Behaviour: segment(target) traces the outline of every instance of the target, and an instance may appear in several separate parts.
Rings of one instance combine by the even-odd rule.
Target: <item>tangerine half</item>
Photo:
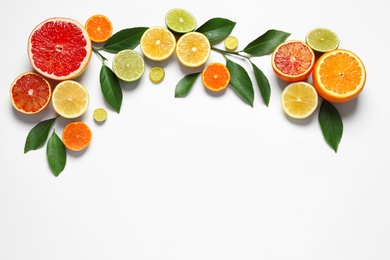
[[[83,122],[79,121],[75,121],[77,122],[72,122],[66,125],[63,131],[62,135],[62,139],[65,146],[67,148],[74,151],[80,151],[84,149],[90,144],[92,137],[92,132],[88,125]]]
[[[230,73],[228,69],[224,64],[217,62],[213,62],[206,66],[204,70],[202,72],[202,81],[205,87],[210,90],[214,92],[218,92],[224,90],[228,85],[230,81]]]
[[[97,14],[92,16],[86,21],[85,28],[91,40],[98,43],[107,41],[111,36],[112,35],[113,27],[111,22],[105,15],[99,14]]]

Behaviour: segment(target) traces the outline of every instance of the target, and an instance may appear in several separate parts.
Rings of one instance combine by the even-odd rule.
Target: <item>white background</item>
[[[322,1],[317,3],[309,0],[256,2],[244,0],[233,2],[219,1],[193,2],[179,5],[174,1],[76,1],[27,1],[13,0],[0,9],[1,44],[0,81],[0,260],[27,259],[140,259],[144,260],[231,259],[282,259],[317,260],[340,259],[345,260],[390,259],[390,226],[389,107],[389,63],[390,21],[387,1]],[[162,65],[166,71],[166,77],[161,84],[151,84],[146,74],[137,84],[123,84],[124,99],[120,114],[114,113],[103,100],[99,83],[100,60],[94,53],[86,71],[78,80],[90,90],[91,102],[87,113],[80,119],[89,124],[93,132],[93,140],[88,149],[80,153],[69,153],[65,170],[56,179],[49,169],[44,148],[23,154],[24,142],[29,131],[37,122],[55,116],[51,107],[36,116],[24,116],[13,109],[9,99],[9,86],[18,74],[32,70],[27,57],[27,39],[32,29],[46,18],[57,16],[72,17],[83,24],[94,13],[103,13],[111,19],[115,32],[130,27],[164,25],[165,12],[174,7],[182,7],[192,12],[200,25],[213,17],[223,17],[238,22],[232,34],[238,37],[241,49],[270,28],[292,33],[289,39],[304,39],[307,32],[315,27],[328,27],[340,36],[340,47],[354,51],[365,63],[368,75],[365,88],[357,100],[337,106],[344,121],[344,133],[337,155],[325,142],[318,123],[318,110],[308,120],[296,121],[288,119],[280,108],[280,94],[286,84],[276,79],[270,65],[270,55],[252,59],[270,79],[272,91],[269,107],[265,106],[256,87],[254,108],[249,107],[230,87],[223,94],[213,95],[205,90],[199,77],[188,97],[174,99],[174,90],[178,81],[190,71],[182,68],[174,56],[162,64],[146,61],[146,72],[151,66]],[[100,125],[93,122],[92,113],[97,106],[108,109],[108,121]],[[54,127],[59,136],[68,120],[56,120]],[[249,64],[231,57],[252,75]],[[209,60],[224,62],[222,56],[214,52]]]

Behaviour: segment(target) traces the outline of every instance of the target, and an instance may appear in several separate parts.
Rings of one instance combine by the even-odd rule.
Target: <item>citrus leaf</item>
[[[269,30],[265,33],[247,45],[242,51],[253,56],[260,56],[269,54],[273,52],[276,47],[287,39],[291,34],[286,32],[281,31],[272,29],[273,30]]]
[[[111,36],[103,46],[103,50],[104,50],[111,53],[116,53],[122,50],[127,49],[133,49],[137,47],[143,34],[148,28],[149,27],[136,27],[132,28],[129,28],[119,31]]]
[[[228,36],[229,36],[236,24],[236,22],[223,18],[212,18],[199,27],[196,31],[201,33],[205,35],[209,40],[211,42],[216,42],[221,41],[227,37]]]
[[[114,72],[107,66],[103,63],[101,68],[100,75],[100,83],[102,92],[104,97],[106,101],[112,109],[113,109],[118,113],[120,112],[123,96],[122,90],[118,79]]]
[[[325,100],[323,100],[320,107],[319,114],[319,121],[323,135],[326,141],[336,153],[343,134],[343,124],[342,119],[338,111],[333,104]]]
[[[27,136],[24,148],[24,153],[26,153],[32,150],[36,150],[44,145],[48,137],[51,128],[56,119],[57,118],[50,118],[52,119],[45,120],[40,122],[31,129]]]
[[[252,107],[253,107],[254,95],[253,85],[251,80],[248,74],[244,68],[240,65],[228,59],[226,61],[226,65],[230,73],[231,78],[230,79],[230,84],[233,88],[244,100],[246,102]]]
[[[187,95],[191,89],[193,85],[200,73],[201,72],[198,72],[194,73],[187,75],[180,80],[176,86],[175,91],[175,98],[178,97],[183,97]]]
[[[254,73],[256,81],[260,91],[261,95],[266,106],[270,105],[269,104],[270,99],[271,91],[270,85],[268,80],[264,73],[253,63],[252,64],[251,62]]]
[[[46,152],[48,162],[51,170],[56,177],[64,170],[66,163],[67,156],[66,155],[66,149],[62,141],[55,132],[55,130],[53,130],[53,132],[47,143]]]

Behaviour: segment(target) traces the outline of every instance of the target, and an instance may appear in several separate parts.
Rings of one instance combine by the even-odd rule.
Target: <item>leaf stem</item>
[[[240,51],[228,51],[217,48],[213,46],[211,48],[212,50],[217,52],[221,54],[226,57],[226,55],[233,55],[238,56],[244,58],[248,60],[250,60],[250,57],[249,57],[240,53],[243,53]]]
[[[102,59],[102,63],[105,63],[103,62],[107,61],[107,57],[106,59],[99,51],[99,49],[97,49],[93,47],[92,46],[92,51],[96,54]]]

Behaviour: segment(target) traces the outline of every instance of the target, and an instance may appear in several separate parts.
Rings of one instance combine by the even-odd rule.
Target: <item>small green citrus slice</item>
[[[113,70],[117,77],[124,81],[129,82],[135,81],[141,78],[144,72],[145,68],[144,60],[140,54],[136,51],[130,49],[126,49],[119,52],[115,55],[113,59],[112,66]]]
[[[167,12],[165,19],[166,26],[172,31],[178,33],[184,33],[193,31],[196,27],[197,23],[196,18],[188,11],[184,9],[180,8],[174,8]]]
[[[107,113],[105,109],[103,108],[98,108],[94,110],[93,115],[94,120],[98,122],[102,122],[106,120],[107,118]]]
[[[151,68],[149,72],[149,76],[150,80],[154,83],[158,83],[162,81],[165,75],[165,72],[163,68],[158,66]]]
[[[339,39],[336,33],[326,28],[316,28],[312,30],[306,35],[306,43],[315,51],[323,53],[331,51],[337,49],[339,45]]]
[[[224,43],[226,50],[230,51],[234,51],[237,47],[238,45],[238,39],[234,36],[229,36],[225,38]]]

